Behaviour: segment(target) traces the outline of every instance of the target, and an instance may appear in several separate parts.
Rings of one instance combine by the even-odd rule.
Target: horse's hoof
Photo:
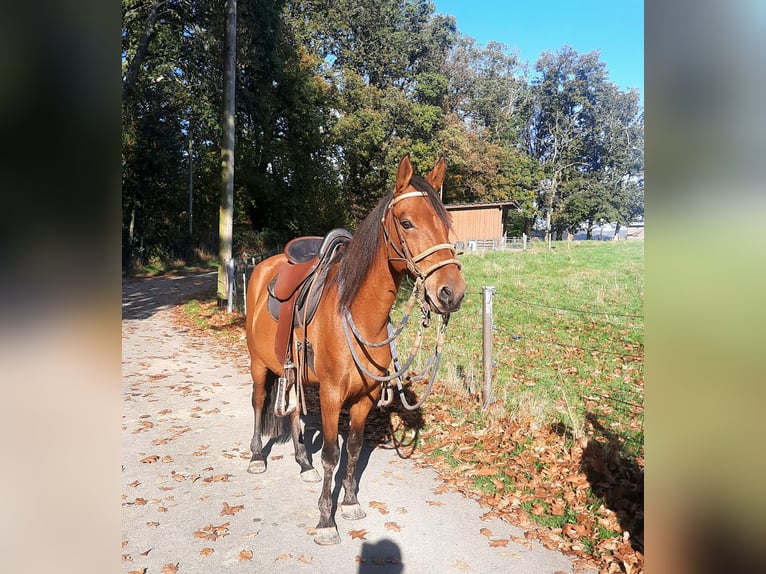
[[[309,483],[313,483],[320,482],[322,479],[317,470],[312,468],[301,473],[300,476],[303,482]]]
[[[315,533],[314,542],[320,545],[334,545],[340,543],[340,537],[336,527],[326,527],[324,528],[317,528]]]
[[[266,466],[265,461],[261,460],[254,460],[249,463],[247,473],[258,474],[262,473],[266,471]]]
[[[341,514],[344,519],[352,520],[356,520],[361,519],[366,517],[365,512],[361,508],[360,504],[356,504],[346,505],[340,504]]]

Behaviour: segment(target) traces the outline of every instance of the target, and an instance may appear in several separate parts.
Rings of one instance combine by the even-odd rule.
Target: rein
[[[378,406],[387,406],[393,401],[393,393],[390,382],[396,379],[398,392],[403,406],[408,410],[414,410],[420,408],[430,394],[435,381],[441,358],[441,348],[443,344],[450,315],[445,313],[441,327],[437,328],[437,338],[433,357],[429,358],[422,373],[412,377],[406,375],[421,347],[424,329],[430,325],[430,310],[426,300],[424,282],[436,270],[447,265],[454,264],[461,270],[461,262],[455,257],[456,253],[452,244],[448,243],[437,244],[413,256],[403,236],[400,223],[392,214],[392,208],[398,202],[411,197],[427,197],[429,193],[422,191],[414,191],[402,194],[391,200],[381,221],[382,228],[387,247],[392,248],[398,257],[388,256],[389,261],[405,261],[408,270],[415,278],[415,285],[406,305],[404,315],[395,330],[389,319],[388,331],[389,335],[385,340],[378,342],[367,341],[361,334],[354,323],[350,310],[344,306],[341,318],[346,341],[355,363],[362,373],[383,386]],[[377,348],[390,344],[395,373],[386,375],[376,375],[367,369],[356,350],[352,340],[352,333],[360,347]],[[418,304],[422,318],[408,358],[402,367],[399,364],[395,341],[401,334],[416,300]],[[421,399],[413,405],[409,404],[405,396],[402,381],[403,374],[409,382],[419,381],[429,377],[429,383]],[[417,264],[432,254],[447,249],[453,257],[435,263],[423,271]],[[391,240],[385,220],[390,214],[401,249]]]

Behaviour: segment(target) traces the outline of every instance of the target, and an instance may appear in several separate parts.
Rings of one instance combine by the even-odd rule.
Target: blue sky
[[[622,89],[638,88],[643,106],[644,83],[644,0],[432,0],[436,8],[436,12],[455,16],[459,31],[474,38],[483,45],[492,40],[504,43],[511,49],[518,48],[520,60],[526,61],[532,73],[538,56],[544,51],[555,51],[568,44],[581,54],[600,49],[600,60],[606,64],[610,80]]]

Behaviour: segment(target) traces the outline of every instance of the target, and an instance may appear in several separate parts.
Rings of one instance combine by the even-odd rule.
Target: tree
[[[527,139],[529,152],[544,168],[546,177],[541,181],[539,190],[541,205],[546,217],[546,240],[550,238],[552,229],[552,216],[560,198],[561,190],[568,178],[577,177],[586,170],[587,162],[585,151],[587,135],[594,127],[594,100],[599,84],[606,80],[605,65],[599,61],[598,51],[581,55],[566,45],[558,52],[543,52],[534,67],[539,76],[532,81],[533,106]]]
[[[221,161],[222,179],[219,218],[219,258],[217,292],[217,297],[219,308],[229,301],[229,263],[232,258],[234,175],[235,115],[235,98],[237,51],[236,47],[237,29],[237,0],[226,0],[225,7],[224,52],[224,83],[223,87],[224,99],[222,128]]]

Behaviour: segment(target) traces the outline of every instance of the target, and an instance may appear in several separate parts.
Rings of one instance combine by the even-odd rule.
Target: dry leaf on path
[[[509,539],[492,539],[490,540],[489,541],[489,546],[492,547],[507,547],[509,542]]]
[[[492,531],[487,528],[481,528],[479,533],[487,537],[491,537],[492,535]]]
[[[360,529],[358,530],[351,530],[347,533],[351,536],[352,539],[366,540],[366,536],[367,532],[365,529]]]
[[[275,558],[275,561],[279,561],[291,559],[292,557],[289,553],[285,553],[280,555]]]
[[[401,530],[399,526],[396,522],[386,522],[385,525],[385,529],[393,531],[398,532]]]
[[[380,513],[384,515],[388,513],[387,507],[385,503],[380,502],[376,501],[372,501],[369,503],[369,507],[377,509]]]
[[[200,555],[205,556],[207,556],[213,553],[214,551],[214,549],[209,547],[205,547],[200,550]]]
[[[227,503],[223,501],[223,508],[221,511],[221,516],[228,515],[234,515],[239,511],[244,509],[244,505],[231,506]]]
[[[228,527],[231,522],[226,522],[217,526],[210,524],[206,525],[203,529],[195,531],[194,536],[198,538],[215,541],[217,538],[225,536],[229,534]]]
[[[158,461],[160,457],[157,455],[150,455],[140,460],[140,462],[146,464],[150,464]]]
[[[174,564],[165,564],[162,569],[162,574],[175,574],[178,570],[178,563]]]
[[[253,556],[253,552],[250,550],[242,550],[239,555],[239,559],[240,561],[247,560],[252,560]]]

